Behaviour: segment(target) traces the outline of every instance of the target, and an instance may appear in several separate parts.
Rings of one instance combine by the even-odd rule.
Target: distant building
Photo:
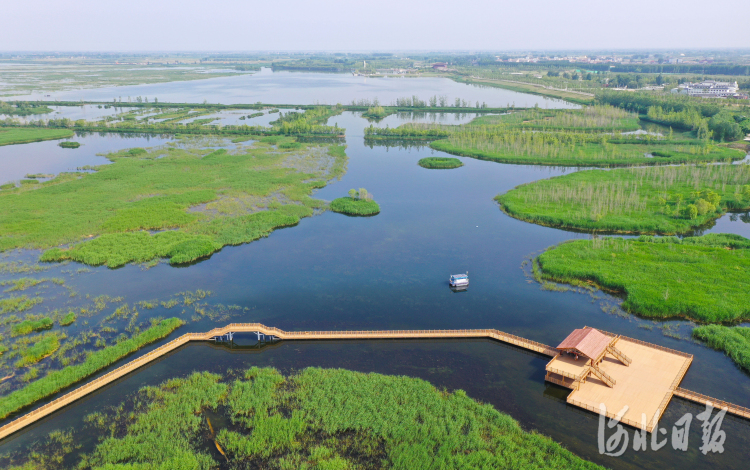
[[[672,91],[692,96],[707,97],[718,97],[720,98],[733,97],[738,94],[738,85],[736,81],[734,83],[726,82],[720,82],[712,80],[709,80],[698,83],[688,83],[682,84],[677,88]]]
[[[436,70],[446,70],[448,64],[443,62],[437,62],[432,65],[432,68]]]

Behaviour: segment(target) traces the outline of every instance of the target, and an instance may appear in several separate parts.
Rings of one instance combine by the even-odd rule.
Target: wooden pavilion
[[[545,380],[572,389],[566,400],[570,404],[598,413],[603,404],[606,408],[606,415],[612,419],[624,406],[628,407],[621,421],[632,426],[652,431],[692,361],[691,355],[650,344],[637,340],[599,331],[589,327],[575,330],[556,347],[558,354],[547,364]]]

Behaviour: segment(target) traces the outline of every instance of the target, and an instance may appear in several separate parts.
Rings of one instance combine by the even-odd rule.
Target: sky
[[[10,0],[3,3],[0,51],[251,51],[332,50],[336,51],[463,50],[509,51],[513,50],[614,49],[667,49],[750,48],[750,0],[630,0],[617,2],[610,0],[451,0],[261,0]]]

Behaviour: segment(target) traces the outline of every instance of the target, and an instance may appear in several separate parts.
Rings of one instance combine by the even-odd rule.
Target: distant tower
[[[363,68],[366,68],[366,62],[367,61],[363,60]]]

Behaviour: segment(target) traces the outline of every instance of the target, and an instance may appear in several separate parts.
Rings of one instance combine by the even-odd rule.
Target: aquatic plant
[[[332,211],[357,216],[366,216],[375,215],[380,212],[379,204],[372,200],[372,196],[364,187],[358,190],[352,189],[349,192],[349,197],[345,197],[334,199],[329,206]]]
[[[129,466],[178,466],[182,468],[210,468],[218,464],[206,449],[215,448],[229,467],[350,469],[383,467],[397,469],[431,468],[452,469],[476,468],[600,468],[581,459],[550,439],[535,432],[525,432],[512,418],[470,398],[461,389],[454,392],[440,391],[421,379],[360,373],[337,369],[310,368],[285,378],[275,369],[251,368],[243,377],[228,384],[222,382],[220,376],[203,372],[169,380],[156,387],[144,387],[135,399],[137,405],[132,413],[118,413],[113,416],[91,415],[86,421],[111,430],[80,463],[79,468]],[[213,418],[223,412],[234,424],[230,429]]]
[[[58,144],[58,145],[63,148],[68,148],[72,149],[79,148],[81,144],[79,142],[65,141]]]
[[[32,332],[50,328],[53,326],[53,322],[51,318],[47,317],[42,318],[37,320],[26,320],[12,326],[11,331],[11,336],[20,336],[28,334]]]
[[[686,233],[719,217],[727,210],[747,210],[750,206],[750,165],[708,165],[704,166],[676,166],[629,169],[581,171],[545,180],[541,180],[519,186],[495,198],[505,212],[519,219],[544,225],[582,230],[611,232],[677,234]],[[695,206],[694,214],[690,209],[690,204]]]
[[[750,327],[743,327],[741,326],[731,327],[720,325],[707,325],[694,328],[692,332],[692,336],[702,341],[712,348],[724,352],[740,367],[745,371],[750,373]]]
[[[578,285],[594,285],[626,296],[622,306],[627,311],[648,317],[662,318],[685,317],[703,322],[726,322],[750,318],[750,295],[746,288],[747,283],[746,274],[750,268],[750,241],[737,235],[711,234],[706,236],[685,238],[669,237],[660,238],[644,236],[637,239],[603,238],[570,241],[548,249],[537,258],[543,279]],[[708,283],[708,279],[718,281]]]
[[[323,147],[295,142],[294,147],[308,151],[279,151],[264,143],[236,153],[197,147],[157,149],[150,152],[138,148],[108,155],[113,164],[98,167],[96,173],[78,174],[62,174],[50,181],[0,196],[0,252],[15,247],[54,248],[43,253],[41,260],[50,262],[70,259],[94,265],[103,264],[114,267],[131,262],[143,262],[165,256],[174,264],[190,262],[209,255],[225,245],[245,243],[267,235],[276,228],[293,225],[325,204],[309,197],[313,190],[325,186],[327,179],[340,177],[345,169],[346,156],[342,146]],[[213,202],[237,202],[236,212],[210,209]],[[283,194],[283,200],[273,203],[269,199],[272,194]],[[13,204],[3,204],[2,197],[14,196]],[[205,203],[203,210],[187,210]],[[60,244],[73,244],[60,249]]]
[[[21,296],[13,296],[5,298],[0,298],[0,314],[11,313],[17,313],[25,311],[42,302],[44,300],[39,297],[30,298],[26,295]]]
[[[67,326],[72,324],[76,321],[77,317],[76,313],[75,312],[71,310],[66,315],[61,318],[60,318],[59,322],[60,326]]]
[[[18,144],[42,141],[47,140],[53,140],[71,137],[75,134],[73,131],[65,129],[28,128],[0,128],[0,146],[5,145]]]
[[[425,168],[434,169],[450,169],[457,168],[463,166],[463,164],[460,160],[456,158],[444,157],[427,157],[419,160],[418,165]]]
[[[150,343],[166,336],[184,323],[178,317],[163,320],[144,331],[128,339],[89,354],[83,362],[60,370],[56,370],[22,388],[0,398],[0,420],[15,412],[86,378],[131,353]],[[48,349],[54,346],[54,340],[48,339],[38,349]],[[38,350],[31,356],[36,358]]]

